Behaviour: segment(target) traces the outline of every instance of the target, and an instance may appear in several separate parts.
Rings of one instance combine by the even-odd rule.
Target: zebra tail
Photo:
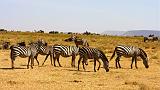
[[[110,62],[112,60],[115,55],[116,51],[116,47],[110,59]]]

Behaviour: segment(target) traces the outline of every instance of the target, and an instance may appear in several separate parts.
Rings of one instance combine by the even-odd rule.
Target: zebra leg
[[[97,60],[99,63],[98,69],[96,70],[99,70],[101,65],[100,61],[99,60],[98,58]]]
[[[121,68],[120,61],[119,63],[120,59],[119,58],[118,62],[119,68]]]
[[[137,57],[135,57],[135,65],[136,69],[138,69],[137,64]]]
[[[83,66],[84,71],[86,71],[85,66],[85,64],[87,60],[87,58],[83,58],[82,64]]]
[[[38,56],[38,55],[34,57],[36,60],[39,67],[39,62],[37,58]],[[33,67],[34,65],[34,59],[33,61]]]
[[[54,65],[56,68],[56,62],[57,56],[54,57],[54,53],[53,56]]]
[[[117,69],[118,68],[118,64],[117,66],[118,60],[118,56],[115,61],[115,65]]]
[[[80,57],[78,61],[78,70],[79,72],[79,67],[82,57]]]
[[[35,56],[34,57],[37,61],[37,56]],[[34,67],[34,63],[33,61],[33,65]]]
[[[29,69],[29,65],[30,61],[31,58],[29,56],[28,60],[27,69]]]
[[[60,55],[59,55],[57,59],[57,61],[59,65],[59,67],[62,67],[59,61]]]
[[[119,63],[120,59],[121,56],[118,56],[117,58],[117,62],[120,69],[121,68],[120,61]]]
[[[31,61],[31,69],[33,69],[34,58],[32,56]]]
[[[11,66],[13,70],[14,67],[14,60],[10,60],[12,61],[12,65]]]
[[[75,61],[76,55],[72,55],[72,59],[71,66],[74,67],[75,67]]]
[[[131,68],[132,70],[132,66],[135,59],[135,57],[132,57]]]
[[[50,55],[51,65],[53,66],[52,60],[53,62],[52,57],[53,57],[51,53]]]
[[[45,59],[42,64],[42,66],[43,66],[49,55],[47,54],[46,58]]]
[[[54,65],[56,68],[56,60],[57,58],[52,59],[54,60]]]
[[[94,59],[94,72],[96,72],[96,59]]]

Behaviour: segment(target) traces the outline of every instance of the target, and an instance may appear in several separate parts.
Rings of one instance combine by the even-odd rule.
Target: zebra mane
[[[103,58],[107,60],[108,61],[107,57],[106,56],[103,51],[99,50],[100,53],[102,54]]]
[[[11,45],[10,48],[12,50],[14,46],[15,45]]]
[[[142,53],[147,57],[147,55],[145,51],[143,49],[139,48]]]

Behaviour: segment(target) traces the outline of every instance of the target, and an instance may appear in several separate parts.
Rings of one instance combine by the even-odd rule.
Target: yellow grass
[[[115,69],[114,60],[110,61],[110,71],[106,73],[102,65],[99,71],[93,73],[93,62],[89,62],[89,64],[86,68],[86,72],[83,71],[82,66],[80,67],[80,71],[77,71],[77,67],[72,69],[71,65],[71,58],[65,58],[61,57],[60,60],[62,67],[56,67],[52,66],[51,67],[49,57],[44,66],[41,65],[45,57],[40,55],[38,58],[40,62],[40,66],[39,67],[35,61],[34,69],[26,69],[27,62],[28,58],[16,58],[15,65],[16,69],[10,69],[11,65],[10,56],[10,50],[0,50],[0,90],[5,90],[9,89],[10,90],[14,89],[19,90],[32,90],[36,89],[45,90],[51,89],[51,90],[55,89],[62,90],[66,89],[77,90],[83,89],[86,90],[120,90],[156,90],[160,90],[160,57],[159,52],[160,54],[160,47],[159,49],[160,43],[158,42],[150,42],[144,43],[142,37],[129,37],[107,36],[98,36],[94,35],[92,36],[78,35],[79,37],[84,38],[88,40],[91,47],[95,47],[100,49],[105,52],[106,56],[110,58],[116,45],[121,44],[138,46],[145,50],[148,55],[149,59],[149,65],[151,66],[147,70],[142,63],[141,59],[138,60],[138,69],[130,69],[131,58],[126,58],[122,57],[120,62],[123,69]],[[67,35],[61,34],[56,35],[33,33],[29,33],[19,32],[20,33],[11,32],[9,33],[1,34],[0,37],[0,45],[2,42],[1,40],[11,41],[11,44],[16,44],[17,42],[24,41],[28,43],[31,41],[37,40],[39,38],[45,39],[50,45],[56,44],[71,45],[75,44],[72,42],[63,42],[64,39],[71,35]],[[79,57],[76,57],[76,67],[77,63]]]

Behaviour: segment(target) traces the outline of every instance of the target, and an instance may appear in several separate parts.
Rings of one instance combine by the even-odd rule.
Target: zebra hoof
[[[27,66],[27,69],[29,69],[29,66]]]

